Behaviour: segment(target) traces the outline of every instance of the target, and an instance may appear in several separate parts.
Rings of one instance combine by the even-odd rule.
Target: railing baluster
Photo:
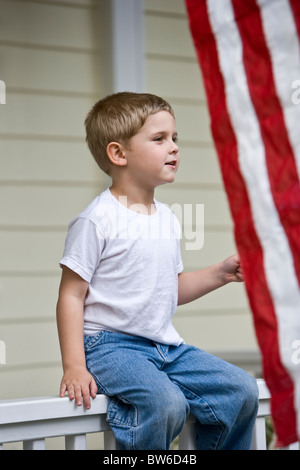
[[[84,434],[80,434],[82,435],[76,435],[66,436],[65,439],[65,444],[66,450],[86,450],[87,445],[86,444],[86,435]]]
[[[26,450],[45,450],[45,439],[35,439],[33,440],[24,441],[23,443],[23,449]]]
[[[255,423],[253,437],[252,441],[251,450],[265,450],[267,449],[266,436],[266,427],[265,416],[258,416]]]
[[[114,434],[112,431],[105,431],[104,434],[104,449],[107,450],[117,450],[117,445]]]
[[[179,450],[195,450],[196,448],[196,419],[191,415],[189,415],[187,419],[186,423],[183,429],[179,435]]]

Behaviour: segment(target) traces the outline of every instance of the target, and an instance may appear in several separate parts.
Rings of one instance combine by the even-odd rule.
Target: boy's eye
[[[165,137],[166,136],[160,135],[162,136],[157,136],[152,139],[156,142],[160,142],[164,141]],[[178,136],[176,135],[172,137],[173,142],[176,143],[178,142]],[[167,136],[166,138],[168,138]]]

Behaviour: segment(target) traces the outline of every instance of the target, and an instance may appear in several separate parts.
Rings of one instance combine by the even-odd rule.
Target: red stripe
[[[296,420],[291,395],[292,383],[281,362],[278,344],[278,334],[276,317],[272,301],[265,278],[263,262],[263,253],[255,230],[249,201],[244,181],[239,169],[237,143],[231,123],[227,108],[223,78],[220,70],[215,39],[210,24],[205,0],[185,0],[189,16],[190,26],[203,76],[211,119],[211,128],[217,151],[225,187],[229,201],[230,208],[234,222],[235,237],[245,277],[245,284],[253,316],[257,338],[262,354],[264,375],[271,394],[271,403],[273,418],[280,443],[285,446],[296,440]],[[282,399],[287,408],[282,412]],[[283,423],[288,413],[291,417]]]
[[[236,20],[243,46],[243,55],[244,67],[247,77],[249,91],[260,126],[261,134],[265,149],[266,160],[273,199],[283,228],[287,236],[293,257],[299,284],[300,286],[300,252],[299,248],[300,232],[300,189],[295,159],[286,128],[283,112],[278,98],[272,70],[272,64],[267,44],[265,39],[260,12],[255,0],[232,0]]]
[[[299,0],[289,0],[292,12],[294,16],[294,19],[297,30],[298,36],[300,39],[300,4]]]

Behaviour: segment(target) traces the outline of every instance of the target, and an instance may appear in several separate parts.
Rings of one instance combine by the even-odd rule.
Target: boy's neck
[[[124,204],[126,203],[127,208],[133,210],[137,212],[142,212],[150,215],[155,212],[154,199],[154,190],[148,190],[144,188],[138,188],[132,185],[123,187],[119,184],[113,182],[110,188],[111,194],[122,203]]]

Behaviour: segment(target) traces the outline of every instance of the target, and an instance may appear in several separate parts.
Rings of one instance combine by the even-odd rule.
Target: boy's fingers
[[[64,397],[66,392],[67,392],[69,399],[72,400],[75,398],[74,388],[72,384],[63,384],[61,387],[60,392],[60,396],[63,397]]]
[[[98,388],[93,378],[91,378],[91,380],[88,386],[83,388],[82,390],[83,402],[86,409],[90,409],[91,407],[91,397],[94,398],[96,398]]]
[[[90,393],[92,397],[92,398],[96,398],[96,396],[98,392],[98,388],[95,381],[93,377],[91,378],[90,387]]]
[[[98,388],[92,376],[90,382],[86,385],[76,384],[70,383],[71,384],[66,383],[62,383],[60,389],[60,397],[64,397],[66,392],[67,392],[70,400],[75,400],[77,406],[84,405],[86,409],[90,409],[91,405],[91,395],[94,399],[97,394]]]
[[[90,392],[89,387],[82,389],[83,402],[86,409],[90,409],[91,405],[90,396]]]
[[[64,383],[64,384],[61,385],[60,392],[60,397],[64,397],[66,393],[67,392],[69,399],[72,400],[75,398],[74,389],[73,385],[69,385]]]
[[[82,404],[82,392],[81,387],[80,385],[76,385],[74,390],[75,400],[77,406],[81,406]]]
[[[62,384],[60,388],[60,397],[64,397],[66,392],[66,385],[64,384]]]

